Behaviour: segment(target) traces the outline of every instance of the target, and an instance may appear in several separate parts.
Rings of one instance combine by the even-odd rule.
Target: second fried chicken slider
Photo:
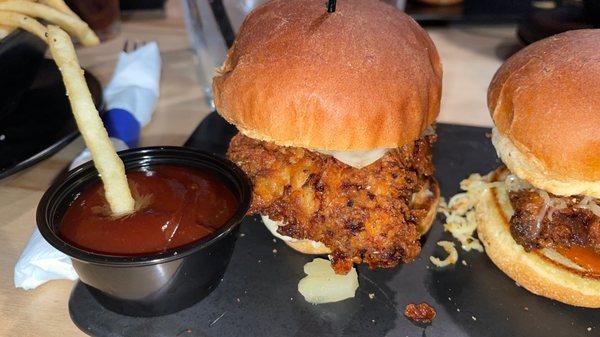
[[[304,253],[330,254],[336,272],[345,273],[356,263],[364,262],[373,267],[389,267],[414,259],[420,252],[420,235],[428,230],[434,217],[439,193],[433,174],[430,148],[436,137],[432,128],[440,107],[442,69],[436,49],[426,32],[407,15],[380,1],[347,0],[339,2],[335,13],[328,13],[323,0],[272,0],[252,11],[245,20],[223,66],[212,83],[218,112],[241,131],[231,142],[227,156],[250,176],[254,186],[252,213],[260,213],[270,230],[292,247]]]
[[[478,232],[492,261],[509,276],[534,293],[573,305],[600,308],[600,30],[578,30],[557,35],[532,44],[510,58],[498,71],[491,82],[488,93],[488,104],[495,124],[492,140],[499,156],[506,166],[491,175],[490,180],[505,183],[488,190],[477,207],[478,221]]]

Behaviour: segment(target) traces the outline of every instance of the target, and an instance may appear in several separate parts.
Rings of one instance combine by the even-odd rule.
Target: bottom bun
[[[507,275],[530,292],[568,304],[576,306],[595,308],[600,307],[600,275],[595,275],[578,266],[555,251],[548,249],[526,252],[523,247],[516,243],[510,232],[509,221],[514,211],[510,203],[506,189],[499,187],[485,189],[482,193],[476,208],[477,226],[478,235],[483,243],[487,254],[495,265]]]
[[[428,232],[432,225],[437,215],[437,208],[439,203],[440,197],[440,192],[439,185],[435,178],[431,177],[424,186],[422,190],[415,195],[415,205],[411,206],[422,209],[427,209],[428,211],[425,217],[421,221],[418,225],[418,228],[421,236]]]
[[[276,237],[284,241],[287,245],[296,250],[302,253],[307,254],[314,254],[319,255],[330,254],[331,250],[322,243],[316,241],[305,239],[297,239],[287,236],[282,235],[277,232],[278,227],[285,225],[281,222],[272,220],[265,215],[261,215],[262,220],[265,225],[270,232]]]
[[[415,203],[414,207],[422,209],[428,209],[428,213],[418,225],[419,229],[421,235],[425,234],[431,227],[436,217],[440,194],[439,186],[437,182],[434,178],[430,178],[424,186],[423,190],[415,195]],[[323,243],[307,239],[297,239],[282,235],[277,232],[277,227],[284,225],[280,222],[274,221],[263,215],[262,220],[265,225],[273,235],[283,240],[288,246],[301,253],[308,254],[319,255],[330,254],[332,250],[323,244]]]
[[[301,240],[293,241],[284,241],[288,246],[299,252],[304,254],[321,255],[330,254],[331,250],[321,242],[305,239]]]

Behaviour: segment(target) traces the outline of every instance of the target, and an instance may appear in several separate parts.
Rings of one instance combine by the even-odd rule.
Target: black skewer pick
[[[332,13],[335,12],[336,8],[336,0],[328,0],[327,7],[327,11],[328,13]]]

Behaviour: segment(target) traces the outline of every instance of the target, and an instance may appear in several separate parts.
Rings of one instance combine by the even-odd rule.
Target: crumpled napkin
[[[141,127],[149,123],[158,99],[161,67],[161,62],[158,47],[154,41],[130,53],[121,52],[112,79],[104,91],[104,99],[108,110],[103,117],[106,128],[117,151],[123,150],[133,146],[137,146]],[[70,258],[47,243],[36,227],[14,268],[14,281],[15,287],[27,290],[35,288],[42,284],[52,280],[61,279],[76,280],[77,276],[71,264]],[[86,149],[70,164],[70,170],[92,159],[90,152]]]
[[[15,266],[14,273],[14,279],[15,287],[27,290],[33,289],[46,282],[58,279],[65,279],[74,280],[78,278],[71,264],[70,258],[47,243],[39,231],[36,226],[27,245],[21,255]]]

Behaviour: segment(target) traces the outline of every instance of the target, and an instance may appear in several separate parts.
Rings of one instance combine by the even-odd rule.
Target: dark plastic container
[[[97,172],[91,162],[83,165],[71,171],[62,179],[54,183],[44,195],[39,203],[37,211],[37,221],[40,232],[51,245],[71,257],[74,267],[82,282],[87,285],[98,301],[108,309],[121,314],[132,316],[156,316],[176,312],[192,305],[208,295],[220,282],[232,255],[240,222],[249,208],[251,197],[251,184],[247,176],[235,164],[210,154],[180,147],[148,147],[119,152],[127,171],[160,164],[194,167],[213,173],[225,183],[239,200],[239,207],[231,219],[216,232],[209,236],[193,243],[161,253],[141,256],[117,256],[92,253],[73,246],[62,240],[57,234],[57,228],[64,213],[79,192],[99,180]]]

